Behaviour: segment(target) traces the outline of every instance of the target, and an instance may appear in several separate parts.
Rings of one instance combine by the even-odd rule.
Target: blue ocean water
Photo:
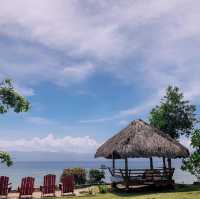
[[[80,167],[88,169],[95,168],[99,168],[102,164],[104,165],[111,166],[111,161],[107,160],[103,161],[97,161],[89,161],[57,162],[15,162],[13,166],[9,167],[9,168],[2,164],[0,166],[0,175],[5,175],[10,177],[10,181],[12,182],[12,186],[15,190],[20,184],[22,176],[23,177],[27,176],[31,176],[35,177],[36,181],[36,186],[42,185],[43,181],[43,176],[47,174],[56,174],[57,178],[57,183],[59,183],[60,176],[64,168]],[[172,166],[177,169],[175,169],[175,173],[174,178],[177,183],[182,183],[189,184],[193,183],[195,179],[193,176],[186,172],[184,172],[180,169],[181,165],[181,161],[180,160],[176,160],[172,162]],[[146,159],[133,159],[129,160],[129,168],[138,168],[142,169],[149,168],[149,161]],[[125,167],[124,166],[124,162],[120,160],[119,159],[116,163],[116,167],[121,168]],[[160,160],[155,160],[154,163],[155,168],[160,166],[161,168],[162,164]],[[106,171],[106,176],[105,181],[109,182],[110,177],[108,171]]]

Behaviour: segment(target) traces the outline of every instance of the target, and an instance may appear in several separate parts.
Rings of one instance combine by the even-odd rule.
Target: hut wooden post
[[[168,172],[169,180],[172,180],[172,176],[171,171],[172,168],[171,163],[171,159],[169,158],[167,159],[168,163],[168,167],[169,171],[168,169],[169,174]]]
[[[163,157],[163,170],[166,170],[166,164],[165,157]]]
[[[112,170],[114,176],[115,174],[115,160],[114,153],[112,153]]]
[[[171,159],[169,158],[167,159],[168,163],[168,167],[171,171],[172,166],[171,168]]]
[[[129,158],[125,157],[125,181],[126,189],[130,188],[129,187],[129,183],[128,180],[129,182],[128,175],[128,159]]]
[[[154,158],[150,157],[150,169],[153,170],[153,159]]]

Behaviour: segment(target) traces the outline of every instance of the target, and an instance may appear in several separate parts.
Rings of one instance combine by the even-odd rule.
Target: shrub
[[[98,192],[103,194],[108,192],[108,187],[105,185],[100,185],[98,186],[99,190],[100,191]]]
[[[97,169],[91,169],[89,172],[89,181],[92,183],[98,183],[102,182],[102,179],[105,178],[105,174],[104,171],[101,171]]]
[[[76,185],[81,185],[86,183],[86,170],[82,168],[67,168],[66,170],[65,168],[61,176],[61,181],[63,177],[68,176],[74,176],[74,180]]]

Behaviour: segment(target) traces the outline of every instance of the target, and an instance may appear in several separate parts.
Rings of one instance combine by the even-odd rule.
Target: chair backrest
[[[0,195],[7,195],[8,193],[8,187],[9,181],[9,177],[5,176],[0,176]]]
[[[44,186],[43,193],[46,194],[55,193],[56,176],[56,175],[49,174],[45,176],[44,177]]]
[[[62,191],[61,189],[62,193],[68,193],[72,192],[73,194],[74,190],[74,177],[72,176],[65,176],[64,178],[63,176],[61,183],[62,181]]]
[[[26,178],[22,178],[21,184],[21,188],[19,189],[20,195],[32,195],[32,194],[34,191],[34,183],[35,179],[32,177],[24,177]]]

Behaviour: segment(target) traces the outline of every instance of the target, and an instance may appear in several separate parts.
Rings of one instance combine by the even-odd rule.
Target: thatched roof
[[[187,148],[186,148],[175,140],[161,131],[148,124],[142,120],[136,120],[132,122],[124,129],[104,143],[103,145],[99,147],[94,157],[102,157],[110,159],[113,153],[116,159],[119,159],[127,157],[133,158],[140,157],[146,158],[153,157],[179,158],[183,157],[184,158],[189,156],[189,152]]]

